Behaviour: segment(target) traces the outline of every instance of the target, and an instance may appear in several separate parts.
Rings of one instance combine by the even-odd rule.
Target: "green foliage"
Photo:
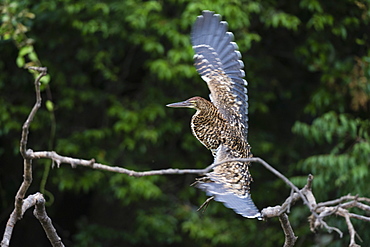
[[[122,234],[119,230],[109,227],[104,227],[97,224],[91,223],[86,220],[87,219],[83,219],[78,222],[79,233],[74,236],[75,246],[84,247],[91,246],[95,247],[99,247],[104,246],[104,242],[113,242],[117,241],[117,243],[122,242],[124,239],[125,234]]]
[[[207,97],[208,89],[193,67],[193,53],[190,42],[191,25],[203,9],[215,10],[227,21],[242,54],[248,83],[250,125],[249,139],[254,155],[265,159],[300,186],[304,186],[308,173],[314,173],[314,192],[320,202],[350,193],[369,197],[369,118],[370,100],[369,1],[343,1],[339,2],[311,0],[291,1],[193,1],[189,0],[147,1],[72,1],[68,0],[14,1],[5,0],[0,5],[1,16],[0,37],[0,164],[0,211],[5,212],[14,202],[14,194],[21,181],[21,161],[18,149],[21,127],[35,101],[32,75],[21,67],[47,65],[49,74],[42,82],[43,106],[32,123],[28,147],[37,150],[55,149],[59,154],[87,159],[95,158],[98,162],[142,171],[151,169],[205,167],[212,162],[211,154],[191,135],[188,123],[193,111],[168,109],[164,105],[197,95]],[[195,210],[206,198],[203,192],[188,186],[195,180],[194,176],[163,176],[136,178],[84,168],[71,168],[68,164],[44,172],[40,167],[51,167],[48,162],[34,161],[34,186],[29,191],[49,191],[55,199],[48,211],[54,223],[61,227],[61,237],[72,246],[261,246],[283,245],[283,234],[276,218],[266,223],[243,219],[219,203],[212,202],[203,214]],[[252,196],[259,208],[282,203],[289,194],[289,189],[260,166],[254,164],[251,169],[255,181],[252,185]],[[294,206],[290,218],[296,234],[303,240],[296,246],[346,245],[348,241],[324,232],[310,233],[306,219],[309,213],[305,208]],[[370,241],[364,222],[354,222],[365,247]],[[342,219],[336,218],[329,222],[347,232]],[[29,238],[16,239],[21,246],[29,244]]]
[[[161,190],[156,186],[154,182],[160,180],[156,177],[144,178],[138,178],[128,177],[120,175],[113,175],[109,180],[109,188],[113,188],[112,191],[115,197],[121,201],[124,205],[128,205],[134,202],[153,199],[158,198],[161,194]]]
[[[298,17],[279,11],[277,11],[273,9],[271,9],[266,13],[265,22],[268,27],[271,26],[275,28],[282,27],[289,29],[296,30],[301,22]]]
[[[334,112],[329,112],[314,120],[311,126],[298,121],[293,127],[293,132],[301,135],[309,142],[320,147],[323,153],[313,155],[303,160],[301,164],[304,171],[311,173],[315,176],[315,188],[318,192],[317,195],[323,198],[332,192],[332,188],[326,186],[328,183],[332,183],[336,189],[334,196],[338,197],[342,195],[350,193],[363,195],[368,193],[368,186],[362,182],[370,179],[369,167],[370,163],[369,157],[370,147],[370,123],[369,119],[363,120],[359,118],[354,119],[349,114],[337,114]]]

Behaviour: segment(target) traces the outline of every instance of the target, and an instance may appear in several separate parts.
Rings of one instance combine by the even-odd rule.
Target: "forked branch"
[[[7,222],[4,232],[3,238],[1,242],[1,247],[7,247],[9,246],[13,230],[18,220],[22,218],[26,210],[35,205],[35,215],[42,225],[50,241],[53,246],[64,246],[56,232],[52,224],[50,219],[47,215],[45,209],[45,201],[42,194],[38,193],[31,195],[24,199],[27,191],[32,182],[32,161],[33,157],[30,156],[33,150],[26,150],[30,125],[37,111],[41,107],[40,79],[47,74],[47,68],[35,67],[30,67],[28,68],[40,72],[39,76],[35,80],[36,102],[23,125],[20,143],[20,152],[24,160],[24,168],[23,181],[15,197],[15,206]]]

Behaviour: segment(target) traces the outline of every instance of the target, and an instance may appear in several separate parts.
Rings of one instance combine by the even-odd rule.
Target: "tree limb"
[[[284,222],[289,221],[285,224],[281,223],[286,237],[286,244],[294,243],[288,247],[295,243],[292,240],[295,233],[286,235],[292,231],[289,220],[283,216],[296,201],[302,200],[311,212],[310,220],[312,221],[311,228],[312,231],[319,227],[325,227],[329,232],[336,231],[342,238],[343,234],[338,228],[329,225],[322,219],[333,214],[340,215],[336,211],[339,207],[344,209],[346,208],[357,207],[366,211],[370,212],[370,206],[358,201],[369,202],[369,198],[360,197],[348,195],[335,200],[319,203],[317,205],[315,197],[312,192],[313,175],[308,175],[307,184],[300,190],[287,178],[262,159],[257,157],[241,159],[232,159],[217,163],[212,164],[204,169],[168,169],[145,171],[140,172],[127,169],[122,167],[112,166],[96,163],[94,159],[88,160],[78,159],[62,156],[53,151],[45,151],[35,152],[28,150],[27,152],[32,159],[46,158],[51,159],[56,163],[58,168],[63,163],[71,164],[72,167],[81,166],[89,167],[94,169],[119,173],[126,174],[130,176],[139,177],[157,175],[186,174],[203,174],[209,172],[215,167],[226,162],[232,161],[253,162],[258,162],[289,185],[294,192],[289,196],[281,206],[270,207],[264,208],[261,212],[265,218],[278,217],[281,222],[284,218]],[[348,217],[352,217],[366,221],[370,221],[369,217],[348,213]],[[327,207],[327,206],[340,203],[335,207]],[[349,229],[353,229],[353,226],[348,225]],[[344,203],[345,201],[352,199],[352,201]],[[345,221],[348,224],[348,220]]]
[[[4,232],[3,238],[1,243],[1,247],[7,247],[9,246],[14,227],[17,221],[21,219],[27,209],[35,205],[36,207],[37,217],[42,225],[50,241],[53,246],[64,246],[62,243],[57,235],[54,227],[52,226],[51,221],[46,214],[44,205],[45,201],[43,197],[39,192],[34,195],[31,195],[24,199],[26,193],[32,181],[32,162],[33,156],[31,158],[32,150],[26,150],[30,125],[33,119],[41,105],[40,80],[47,72],[47,68],[35,67],[29,67],[29,69],[35,70],[41,72],[35,80],[36,102],[23,125],[20,143],[20,152],[24,160],[24,166],[23,181],[15,197],[15,206],[7,222]],[[59,242],[55,239],[59,239]]]
[[[77,166],[82,166],[89,167],[94,169],[112,172],[124,174],[131,176],[138,177],[158,175],[183,174],[203,174],[208,172],[213,168],[210,166],[204,169],[173,169],[173,168],[158,170],[144,171],[140,172],[116,166],[110,166],[98,163],[95,162],[95,159],[88,160],[72,158],[70,157],[62,156],[53,151],[47,151],[33,152],[32,150],[28,150],[30,156],[34,159],[38,159],[43,158],[52,159],[57,165],[58,168],[62,163],[69,164],[74,168]]]
[[[285,235],[285,239],[284,246],[282,247],[290,247],[294,246],[295,243],[298,238],[299,237],[296,237],[289,221],[287,214],[284,213],[279,216],[278,216]]]
[[[350,235],[350,242],[349,247],[360,247],[360,245],[357,245],[355,242],[355,238],[356,232],[351,222],[350,217],[348,211],[344,209],[339,209],[342,210],[343,210],[343,217],[345,218],[348,228]]]
[[[266,162],[263,159],[254,157],[253,158],[233,159],[226,160],[221,162],[212,164],[204,169],[167,169],[147,171],[139,172],[115,166],[116,167],[109,166],[95,162],[95,159],[88,160],[78,159],[62,156],[53,151],[47,151],[33,152],[32,150],[28,150],[29,155],[34,159],[46,158],[51,159],[56,163],[58,168],[63,162],[69,164],[73,167],[76,167],[77,165],[89,167],[95,169],[119,173],[126,174],[130,176],[139,177],[146,176],[159,175],[182,174],[202,174],[206,173],[210,171],[215,167],[224,163],[232,161],[251,162],[257,162],[261,164],[281,179],[293,189],[300,197],[310,210],[312,214],[318,217],[312,206],[312,203],[316,204],[316,202],[309,202],[305,195],[287,178]]]
[[[40,72],[39,76],[36,79],[34,83],[35,84],[36,98],[36,102],[26,120],[23,125],[20,143],[20,152],[24,159],[28,158],[27,156],[26,147],[28,140],[29,128],[32,121],[38,110],[41,106],[42,98],[41,100],[40,85],[40,79],[47,74],[47,68],[43,67],[29,67],[28,69],[34,70]]]
[[[51,220],[46,213],[45,206],[45,200],[42,194],[40,193],[36,193],[35,200],[35,204],[34,215],[40,222],[52,246],[57,247],[64,247],[64,244],[63,244],[54,227]]]

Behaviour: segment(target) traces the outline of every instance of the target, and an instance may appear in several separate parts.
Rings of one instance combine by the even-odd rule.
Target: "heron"
[[[207,85],[210,91],[210,101],[198,96],[190,98],[184,101],[166,105],[170,107],[193,108],[197,112],[192,116],[190,124],[192,133],[205,147],[211,151],[214,158],[214,163],[221,163],[194,183],[196,187],[206,192],[206,194],[215,200],[221,202],[227,207],[246,218],[255,218],[262,219],[262,215],[257,208],[251,198],[250,185],[253,180],[249,170],[250,162],[235,161],[235,159],[252,158],[251,148],[247,141],[248,127],[248,109],[247,82],[243,79],[245,75],[243,70],[244,66],[232,33],[227,31],[228,26],[227,22],[221,20],[221,16],[211,11],[203,11],[201,16],[198,16],[192,29],[191,36],[192,45],[195,52],[194,59],[195,68]]]

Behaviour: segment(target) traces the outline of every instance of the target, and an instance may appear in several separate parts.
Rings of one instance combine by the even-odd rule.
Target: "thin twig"
[[[313,207],[312,207],[307,199],[301,192],[291,181],[278,171],[266,162],[260,158],[250,158],[256,160],[250,160],[253,162],[257,162],[261,164],[267,169],[282,180],[291,187],[294,191],[298,193],[304,203],[305,204],[306,204],[309,209],[314,216],[317,216],[316,212],[315,212]]]
[[[287,211],[288,215],[290,212],[290,208],[292,203],[291,200],[290,200],[287,205],[286,213]],[[293,194],[294,194],[294,190],[292,188],[290,194],[289,198],[291,199]]]
[[[340,204],[339,206],[341,206],[343,208],[351,208],[356,207],[365,211],[366,211],[370,212],[370,206],[360,202],[356,201],[358,200],[353,200],[355,201],[352,201]]]
[[[351,222],[350,217],[347,210],[344,210],[347,212],[344,212],[344,217],[346,221],[347,226],[349,231],[350,237],[350,242],[349,247],[360,247],[360,245],[357,245],[355,241],[356,232]]]
[[[343,236],[342,230],[341,232],[338,228],[329,226],[326,222],[321,220],[320,224],[321,226],[326,228],[327,229],[329,233],[333,231],[336,231],[339,235],[341,239]]]
[[[368,217],[352,213],[349,213],[349,216],[352,218],[358,219],[364,221],[370,222],[370,217]]]
[[[279,216],[284,213],[287,212],[288,207],[289,207],[297,201],[303,198],[300,196],[303,195],[307,198],[308,198],[309,204],[310,205],[314,208],[315,204],[316,206],[316,201],[313,195],[312,194],[311,188],[312,184],[313,176],[310,174],[307,179],[307,183],[300,191],[300,193],[294,193],[289,196],[281,206],[280,205],[273,207],[268,207],[262,210],[262,213],[265,217],[269,218]]]
[[[21,154],[25,160],[27,158],[27,154],[26,147],[28,140],[29,128],[32,121],[38,110],[41,106],[42,98],[41,100],[40,85],[40,79],[47,74],[47,68],[39,67],[29,67],[28,69],[36,70],[37,71],[41,72],[36,79],[34,83],[35,87],[36,97],[36,101],[31,111],[23,125],[20,143],[20,150]]]
[[[31,152],[30,156],[34,159],[46,158],[51,159],[56,163],[58,167],[63,163],[72,165],[72,167],[81,166],[89,167],[94,169],[112,172],[126,174],[130,176],[138,177],[158,175],[184,174],[203,174],[208,172],[211,170],[210,166],[204,169],[173,169],[173,168],[158,170],[144,171],[140,172],[116,166],[110,166],[98,163],[96,163],[94,159],[90,160],[78,159],[62,156],[53,151],[41,151],[39,152]]]

